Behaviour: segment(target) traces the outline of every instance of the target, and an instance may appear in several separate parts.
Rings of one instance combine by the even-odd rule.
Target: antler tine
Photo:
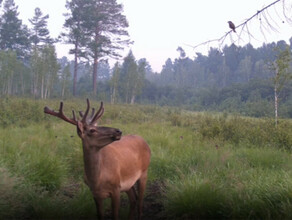
[[[82,111],[79,111],[79,114],[82,119],[84,115]]]
[[[99,109],[95,115],[92,119],[90,123],[90,124],[94,124],[95,122],[96,121],[102,116],[104,112],[103,103],[102,101]]]
[[[65,116],[63,112],[63,102],[60,102],[60,105],[59,110],[60,111],[56,112],[53,110],[52,110],[46,106],[44,109],[44,113],[52,115],[64,120],[65,121],[70,123],[74,125],[77,125],[77,120],[76,122],[75,115],[73,119],[71,119]]]
[[[90,116],[85,119],[87,124],[88,123],[89,123],[93,117],[95,112],[95,110],[93,107],[90,115]],[[79,111],[79,114],[82,119],[84,116],[83,112],[81,111]]]
[[[92,119],[95,113],[95,108],[92,108],[92,110],[90,118]]]
[[[92,110],[91,114],[89,118],[93,118],[95,112],[95,108],[92,108]],[[79,111],[79,115],[83,118],[84,115],[82,111]]]
[[[75,112],[76,111],[72,110],[73,119],[76,121],[77,121],[76,117]]]
[[[87,108],[84,115],[83,116],[81,122],[84,123],[86,122],[86,120],[90,107],[90,103],[88,97],[87,100]]]

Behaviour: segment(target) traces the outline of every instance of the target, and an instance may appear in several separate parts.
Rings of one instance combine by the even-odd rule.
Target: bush
[[[32,123],[39,122],[44,119],[44,116],[41,105],[36,101],[23,99],[15,99],[4,98],[0,99],[0,123],[1,127],[6,127],[16,125],[23,127],[24,127]]]

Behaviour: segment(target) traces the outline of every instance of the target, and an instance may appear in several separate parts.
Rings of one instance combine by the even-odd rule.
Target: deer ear
[[[77,123],[77,132],[80,138],[81,136],[82,138],[82,136],[84,132],[83,123],[79,121]]]

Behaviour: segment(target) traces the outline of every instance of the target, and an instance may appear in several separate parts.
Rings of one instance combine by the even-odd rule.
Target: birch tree
[[[118,62],[114,65],[112,77],[110,81],[111,98],[111,104],[115,104],[117,99],[119,83],[120,79],[120,74],[121,68]]]
[[[272,68],[274,71],[274,77],[272,78],[274,87],[274,98],[275,118],[275,124],[277,127],[278,121],[278,113],[279,97],[282,90],[284,86],[288,81],[288,80],[292,79],[292,75],[290,67],[291,57],[291,53],[289,48],[288,45],[285,49],[279,52],[276,59],[272,64]]]

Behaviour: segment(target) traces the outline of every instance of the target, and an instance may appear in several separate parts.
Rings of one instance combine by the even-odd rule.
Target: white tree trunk
[[[41,83],[41,99],[45,98],[44,97],[44,76],[42,76]]]
[[[275,104],[274,102],[275,108],[275,126],[277,126],[278,122],[278,99],[277,88],[275,85],[274,90],[274,96]]]
[[[132,95],[130,104],[134,104],[135,102],[135,95]]]
[[[114,104],[115,102],[116,90],[115,85],[112,90],[111,99],[111,104]]]

